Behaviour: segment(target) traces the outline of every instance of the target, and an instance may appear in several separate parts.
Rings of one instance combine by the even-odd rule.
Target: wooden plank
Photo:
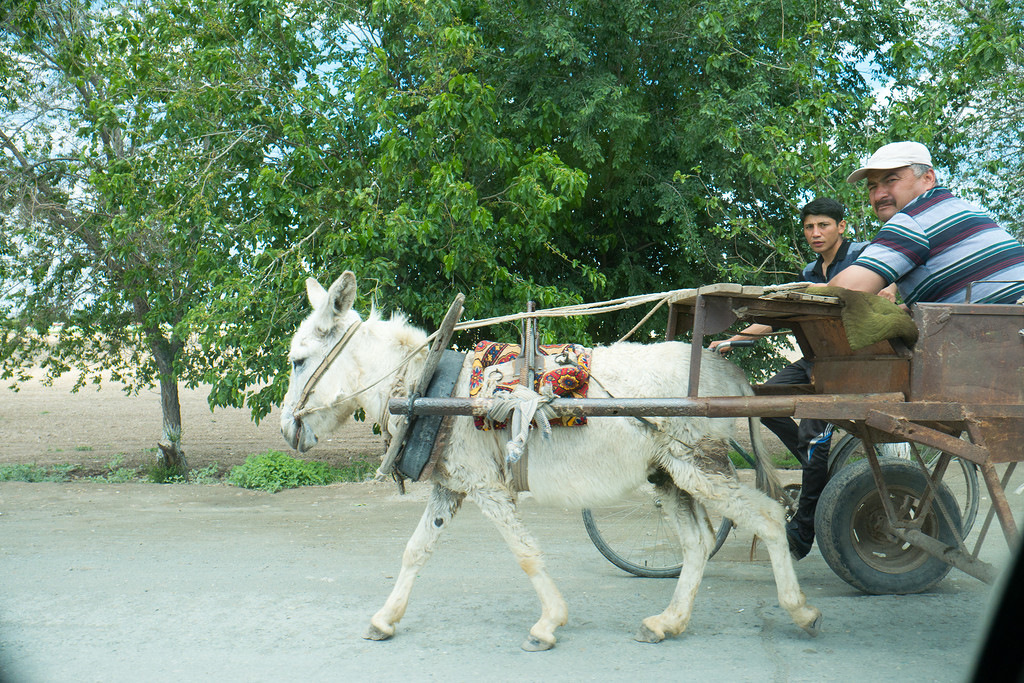
[[[414,387],[414,391],[419,391],[421,387],[426,387],[432,378],[444,351],[447,347],[454,332],[454,328],[462,314],[465,297],[463,293],[458,293],[449,308],[443,320],[431,345],[427,360],[420,375]],[[398,427],[375,475],[377,481],[383,481],[395,472],[395,463],[405,445],[408,430],[412,425],[415,415],[411,415],[407,420],[405,424]]]
[[[836,393],[879,393],[894,392],[909,393],[910,360],[902,358],[869,356],[867,357],[835,358],[819,358],[814,361],[813,376],[815,386],[819,394]]]
[[[842,305],[842,301],[838,297],[810,294],[799,291],[788,291],[784,290],[765,294],[761,298],[768,300],[785,300],[811,302],[835,305]]]
[[[434,445],[440,434],[444,417],[440,415],[428,415],[411,421],[406,442],[395,462],[395,468],[405,476],[414,481],[419,481],[434,451]],[[463,368],[466,354],[445,349],[427,388],[426,395],[437,397],[450,397]]]
[[[755,395],[762,396],[795,395],[815,395],[814,384],[759,384],[753,386]]]
[[[698,288],[698,294],[703,295],[723,295],[728,294],[730,295],[743,293],[743,285],[734,283],[716,283],[702,286]]]
[[[676,290],[667,297],[670,305],[676,304],[692,306],[696,300],[699,292],[696,288],[691,289]]]

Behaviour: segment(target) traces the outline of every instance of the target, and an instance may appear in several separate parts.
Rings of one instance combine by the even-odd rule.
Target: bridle
[[[302,411],[312,392],[329,367],[338,356],[353,337],[356,331],[363,322],[358,320],[352,324],[341,338],[324,358],[307,381],[301,393],[294,409],[294,413],[297,415]]]

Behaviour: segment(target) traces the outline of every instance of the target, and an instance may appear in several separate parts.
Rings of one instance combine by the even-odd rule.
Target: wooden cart
[[[1016,305],[917,304],[912,315],[920,336],[912,349],[897,339],[882,341],[857,350],[850,349],[843,321],[843,303],[838,299],[791,292],[771,293],[721,284],[703,289],[691,297],[682,297],[670,305],[668,337],[691,329],[693,345],[704,345],[704,336],[721,332],[739,320],[791,329],[805,357],[814,362],[813,385],[766,385],[756,388],[760,396],[791,401],[793,417],[826,419],[857,435],[868,445],[898,441],[936,448],[944,453],[930,472],[918,457],[916,468],[879,458],[871,447],[865,462],[832,479],[819,502],[815,533],[823,556],[836,573],[857,588],[874,593],[903,593],[924,590],[945,575],[947,563],[989,583],[995,579],[997,570],[977,557],[994,514],[1012,549],[1020,538],[1004,489],[1024,451],[1024,307]],[[979,466],[993,506],[971,550],[960,536],[957,509],[941,480],[951,457],[963,458]],[[693,354],[690,387],[697,387],[701,354]],[[1002,478],[996,471],[1006,465]]]

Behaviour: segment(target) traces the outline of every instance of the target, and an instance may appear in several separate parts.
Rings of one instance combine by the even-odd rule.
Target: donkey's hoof
[[[816,638],[819,634],[823,618],[820,612],[812,622],[802,628],[811,636]]]
[[[390,639],[394,634],[393,630],[389,633],[379,628],[375,625],[371,623],[371,624],[366,632],[363,636],[364,639],[379,641]]]
[[[665,637],[664,634],[660,634],[652,630],[646,624],[642,624],[635,636],[635,640],[639,642],[652,643],[658,643],[663,641]]]
[[[531,635],[521,644],[521,648],[525,651],[532,652],[551,650],[555,645],[555,641],[545,641]]]

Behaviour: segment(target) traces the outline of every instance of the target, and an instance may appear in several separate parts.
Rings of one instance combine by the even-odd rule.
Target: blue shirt
[[[807,264],[802,272],[803,281],[826,285],[830,279],[847,267],[855,262],[869,242],[853,242],[844,238],[832,262],[827,268],[827,272],[823,272],[823,260],[820,254],[815,260]]]

